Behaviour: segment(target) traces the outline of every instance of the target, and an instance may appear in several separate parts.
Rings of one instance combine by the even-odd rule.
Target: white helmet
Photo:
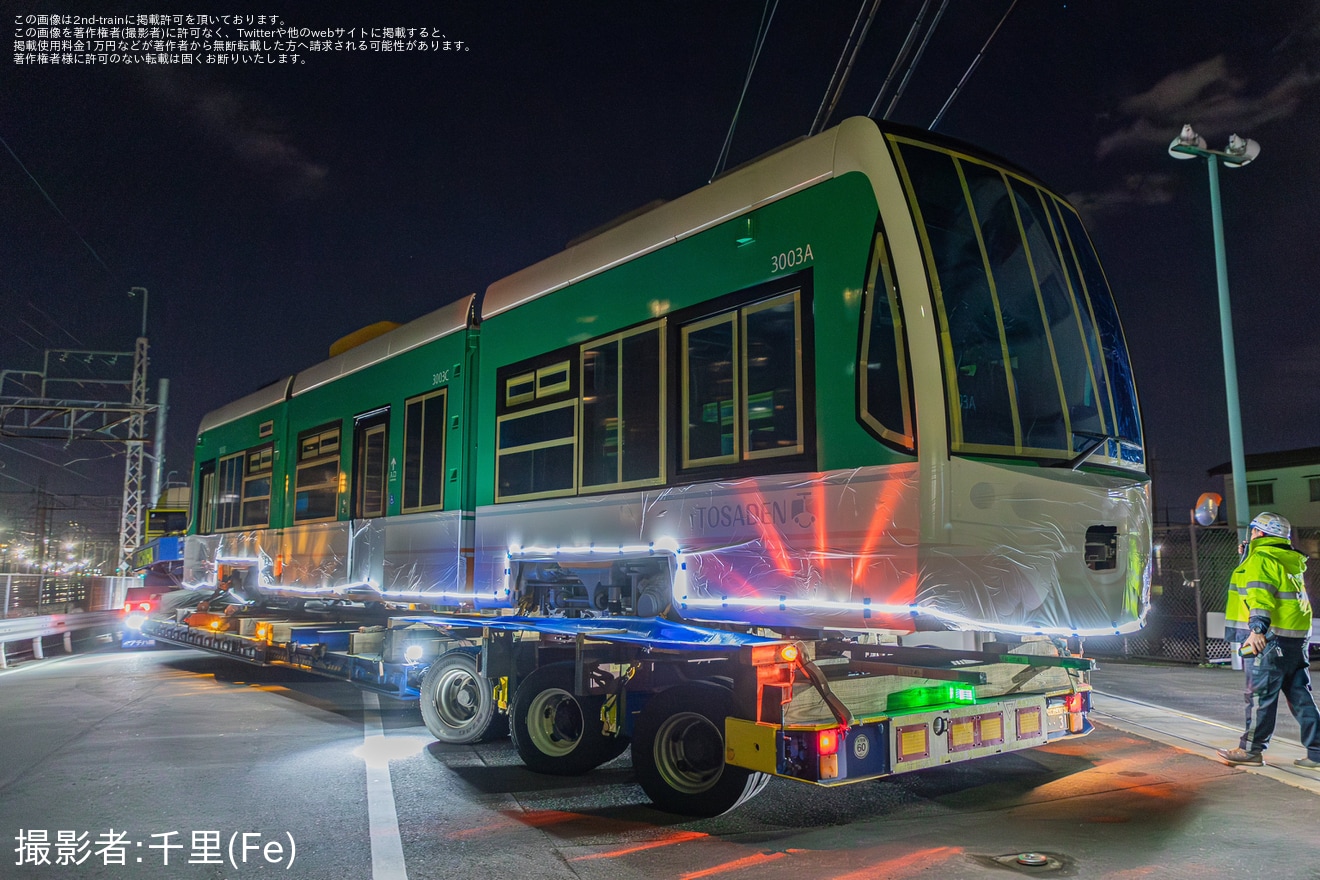
[[[1252,519],[1249,526],[1252,530],[1256,528],[1267,535],[1286,539],[1290,539],[1291,531],[1290,521],[1280,515],[1268,512],[1262,512]]]

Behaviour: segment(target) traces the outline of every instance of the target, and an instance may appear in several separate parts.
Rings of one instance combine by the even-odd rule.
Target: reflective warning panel
[[[1046,741],[1044,696],[1025,696],[1020,698],[973,705],[950,707],[935,711],[896,717],[892,720],[891,746],[894,772],[904,772],[1039,745]]]

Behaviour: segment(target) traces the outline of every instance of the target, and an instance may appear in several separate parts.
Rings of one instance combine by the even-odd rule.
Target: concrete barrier
[[[62,635],[65,652],[72,652],[72,632],[83,629],[113,626],[121,617],[120,611],[96,611],[66,614],[0,619],[0,668],[6,668],[6,643],[31,640],[33,657],[37,659],[44,658],[42,639],[49,636]]]

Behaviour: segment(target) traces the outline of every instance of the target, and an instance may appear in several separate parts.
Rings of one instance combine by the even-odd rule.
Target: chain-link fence
[[[1226,526],[1183,526],[1157,528],[1153,534],[1152,605],[1145,629],[1128,636],[1086,640],[1086,653],[1101,656],[1122,656],[1199,663],[1229,659],[1229,644],[1223,640],[1223,630],[1205,631],[1206,612],[1224,612],[1230,575],[1239,562],[1237,532]],[[1320,595],[1320,528],[1294,528],[1293,547],[1307,556],[1309,561],[1306,577],[1307,589],[1314,606]]]

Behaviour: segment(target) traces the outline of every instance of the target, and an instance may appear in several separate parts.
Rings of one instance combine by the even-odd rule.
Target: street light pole
[[[1221,159],[1230,169],[1249,164],[1259,154],[1260,148],[1256,141],[1232,135],[1227,150],[1220,151],[1207,149],[1205,139],[1196,134],[1191,125],[1185,125],[1181,134],[1170,144],[1169,153],[1176,159],[1205,158],[1207,163],[1211,206],[1228,418],[1234,506],[1233,515],[1240,539],[1245,539],[1247,525],[1250,519],[1245,476],[1245,461],[1233,332],[1226,263],[1218,169]]]

